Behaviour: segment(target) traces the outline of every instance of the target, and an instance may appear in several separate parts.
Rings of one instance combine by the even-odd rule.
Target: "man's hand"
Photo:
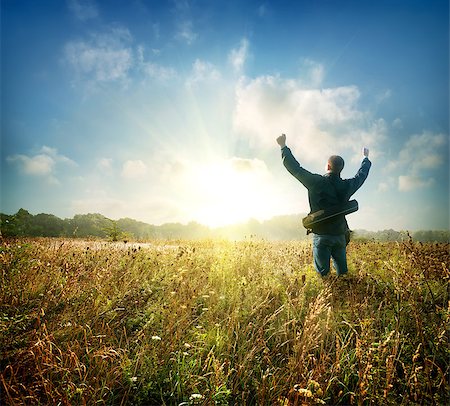
[[[367,147],[363,147],[363,151],[361,152],[363,152],[363,156],[368,158],[369,154],[369,149]]]
[[[286,146],[286,135],[284,134],[280,135],[282,136],[277,137],[277,139],[276,140],[280,147],[283,148]]]

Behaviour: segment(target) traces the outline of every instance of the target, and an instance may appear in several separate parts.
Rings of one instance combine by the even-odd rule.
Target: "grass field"
[[[222,241],[152,241],[144,244],[116,243],[62,239],[1,240],[0,251],[0,371],[1,405],[193,405],[274,405],[287,406],[309,404],[401,405],[446,404],[450,403],[449,366],[449,244],[351,242],[348,252],[349,276],[321,280],[313,271],[310,242]]]

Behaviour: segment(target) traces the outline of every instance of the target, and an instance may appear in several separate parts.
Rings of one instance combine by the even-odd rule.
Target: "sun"
[[[216,227],[238,223],[253,218],[259,219],[269,217],[273,209],[268,191],[266,187],[267,168],[260,162],[233,158],[228,160],[220,160],[197,166],[193,172],[192,187],[190,191],[191,198],[195,203],[191,210],[191,215],[196,221],[211,227]]]

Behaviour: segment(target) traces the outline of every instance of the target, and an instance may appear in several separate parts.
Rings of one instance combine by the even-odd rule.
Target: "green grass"
[[[449,404],[449,246],[442,244],[352,242],[348,249],[349,275],[339,279],[332,276],[322,281],[313,271],[311,248],[308,242],[153,241],[144,245],[62,239],[2,240],[0,248],[0,352],[1,404],[23,404],[192,405],[272,405],[333,404],[378,405]]]

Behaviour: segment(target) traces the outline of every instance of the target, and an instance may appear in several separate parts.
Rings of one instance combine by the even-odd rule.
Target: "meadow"
[[[311,242],[273,242],[250,239],[237,242],[213,240],[193,241],[151,241],[140,243],[66,239],[23,239],[0,240],[0,405],[221,405],[444,405],[450,403],[449,366],[449,271],[450,257],[448,244],[423,244],[412,242],[351,242],[348,248],[349,275],[339,279],[332,275],[323,280],[313,272]]]

